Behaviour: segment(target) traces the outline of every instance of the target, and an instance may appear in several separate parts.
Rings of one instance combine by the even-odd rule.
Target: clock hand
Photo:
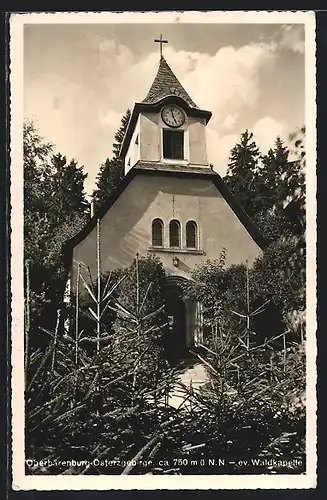
[[[171,109],[172,116],[175,122],[176,123],[177,123],[173,110]]]

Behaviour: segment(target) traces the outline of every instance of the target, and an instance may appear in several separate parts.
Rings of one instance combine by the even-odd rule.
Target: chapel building
[[[203,261],[218,259],[222,251],[226,249],[226,265],[245,263],[251,264],[262,252],[264,240],[246,213],[226,186],[222,178],[208,163],[206,140],[206,127],[212,115],[210,111],[199,108],[191,98],[173,72],[162,54],[157,73],[147,95],[143,101],[135,103],[121,148],[121,153],[125,166],[125,176],[101,208],[91,218],[85,227],[66,244],[66,256],[69,260],[71,271],[71,289],[75,290],[78,262],[85,268],[89,267],[93,276],[97,274],[97,248],[100,256],[101,273],[130,266],[137,254],[142,255],[153,254],[160,257],[167,275],[167,311],[170,321],[170,328],[176,339],[176,345],[187,348],[201,342],[203,333],[201,304],[182,300],[180,281],[190,279],[190,272]],[[97,233],[99,238],[97,247]]]

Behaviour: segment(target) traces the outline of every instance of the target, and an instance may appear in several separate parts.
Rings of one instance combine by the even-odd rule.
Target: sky
[[[209,110],[214,113],[207,127],[208,160],[221,175],[225,175],[230,151],[246,128],[251,130],[263,154],[272,146],[278,134],[286,142],[288,135],[304,124],[305,111],[304,86],[304,26],[300,24],[187,24],[181,23],[163,24],[25,24],[24,29],[24,117],[35,121],[41,136],[54,144],[54,151],[62,153],[69,161],[73,158],[89,173],[85,185],[87,192],[91,195],[101,163],[112,156],[113,137],[126,110],[144,99],[156,74],[159,62],[159,45],[153,41],[161,35],[170,42],[163,47],[164,55],[171,68],[193,100],[201,108]]]

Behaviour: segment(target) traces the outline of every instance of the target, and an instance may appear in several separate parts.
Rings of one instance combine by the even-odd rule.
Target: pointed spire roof
[[[156,76],[146,97],[143,101],[135,103],[127,128],[124,139],[121,146],[120,155],[122,159],[127,151],[139,115],[142,111],[147,112],[151,111],[157,113],[164,100],[175,97],[181,99],[185,104],[185,110],[189,116],[205,119],[206,125],[213,114],[209,111],[199,108],[193,101],[173,72],[163,56],[161,56],[158,70]]]
[[[188,105],[193,108],[199,109],[197,105],[192,100],[175,75],[163,56],[161,56],[158,70],[156,76],[146,97],[142,102],[145,104],[155,104],[159,102],[164,98],[171,96],[178,96],[188,103]]]

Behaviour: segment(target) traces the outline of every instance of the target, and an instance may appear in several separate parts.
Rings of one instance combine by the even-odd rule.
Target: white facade
[[[164,158],[163,149],[163,133],[164,129],[171,130],[161,119],[161,109],[158,113],[141,112],[137,120],[125,158],[125,174],[140,160],[146,161],[171,163],[176,165],[176,160]],[[204,118],[198,118],[190,117],[185,114],[185,122],[177,130],[184,131],[184,160],[178,160],[179,164],[202,166],[208,167],[207,149],[206,140],[206,123]]]

